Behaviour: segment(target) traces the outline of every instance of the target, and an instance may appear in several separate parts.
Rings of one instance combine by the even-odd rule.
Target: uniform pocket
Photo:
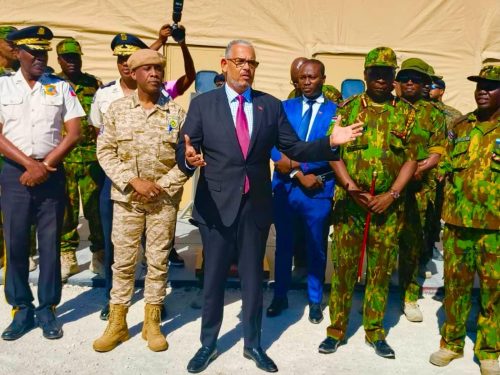
[[[133,137],[132,133],[122,133],[117,136],[117,146],[118,144],[117,151],[118,155],[121,160],[124,161],[130,160],[134,155],[133,142]]]
[[[469,164],[470,161],[467,153],[469,146],[470,142],[460,142],[456,143],[450,155],[451,159],[451,165],[453,170],[460,170],[466,168]]]
[[[177,143],[177,132],[169,132],[161,135],[160,140],[158,147],[158,152],[157,154],[159,161],[165,164],[171,163],[175,163],[175,151]]]
[[[4,122],[8,120],[15,120],[19,118],[22,114],[23,107],[22,109],[23,98],[14,96],[7,96],[2,99],[1,111],[4,118]]]

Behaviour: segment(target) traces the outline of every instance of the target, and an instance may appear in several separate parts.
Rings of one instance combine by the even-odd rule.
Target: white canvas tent
[[[297,0],[185,0],[182,21],[187,30],[187,39],[197,70],[207,69],[218,70],[225,45],[232,39],[248,39],[255,44],[260,65],[256,74],[255,87],[284,99],[292,88],[289,83],[289,64],[297,56],[317,57],[326,64],[327,82],[338,87],[344,78],[362,78],[363,60],[365,53],[377,46],[389,46],[396,51],[399,62],[409,57],[420,57],[432,65],[437,74],[443,75],[447,85],[446,102],[465,112],[474,109],[473,83],[466,80],[467,75],[477,74],[484,63],[500,63],[500,0],[492,0]],[[94,74],[106,81],[117,78],[115,59],[111,54],[110,41],[117,32],[132,32],[149,44],[154,40],[160,25],[171,22],[173,0],[88,0],[84,1],[60,0],[22,0],[17,2],[1,0],[0,24],[10,24],[19,27],[37,24],[48,25],[58,37],[72,36],[81,41],[84,53],[84,70]],[[183,74],[183,65],[179,47],[172,41],[165,50],[169,61],[166,72],[168,79],[174,79]],[[189,95],[185,95],[177,100],[187,108]],[[58,70],[54,53],[48,63]]]

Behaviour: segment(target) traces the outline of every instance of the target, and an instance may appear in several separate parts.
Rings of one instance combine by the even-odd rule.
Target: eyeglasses
[[[241,68],[247,63],[249,67],[254,69],[258,67],[259,63],[258,61],[254,60],[250,60],[238,58],[229,58],[225,59],[228,60],[234,63],[237,68]]]

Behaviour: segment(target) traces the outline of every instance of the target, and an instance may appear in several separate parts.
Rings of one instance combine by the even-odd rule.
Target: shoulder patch
[[[101,89],[104,88],[110,87],[116,84],[116,80],[112,81],[108,83],[104,84],[100,86]]]

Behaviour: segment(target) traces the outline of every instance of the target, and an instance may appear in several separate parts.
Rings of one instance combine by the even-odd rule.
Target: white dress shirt
[[[107,111],[111,103],[118,99],[125,97],[123,90],[120,84],[120,77],[118,79],[107,84],[98,89],[94,96],[90,111],[89,119],[89,123],[95,127],[100,129],[104,122],[104,115]]]
[[[325,101],[324,96],[322,93],[318,98],[315,99],[315,103],[312,106],[312,113],[311,120],[309,124],[307,134],[305,140],[305,141],[309,141],[309,137],[312,127],[313,122],[314,124],[315,118],[316,116],[320,107],[324,102]],[[304,96],[302,96],[303,100],[302,111],[302,116],[304,116],[305,112],[308,110],[309,106],[307,102],[312,99],[307,98]]]
[[[245,91],[241,95],[245,97],[244,110],[247,120],[250,138],[253,130],[253,109],[251,91],[250,87]],[[236,128],[236,117],[239,104],[237,97],[239,94],[225,83],[225,89],[229,104],[233,120],[235,126]]]
[[[37,159],[44,159],[61,141],[63,124],[73,118],[84,117],[85,113],[69,83],[53,75],[43,74],[31,89],[20,69],[13,75],[0,78],[0,122],[2,126],[2,134],[20,150],[28,156]]]

